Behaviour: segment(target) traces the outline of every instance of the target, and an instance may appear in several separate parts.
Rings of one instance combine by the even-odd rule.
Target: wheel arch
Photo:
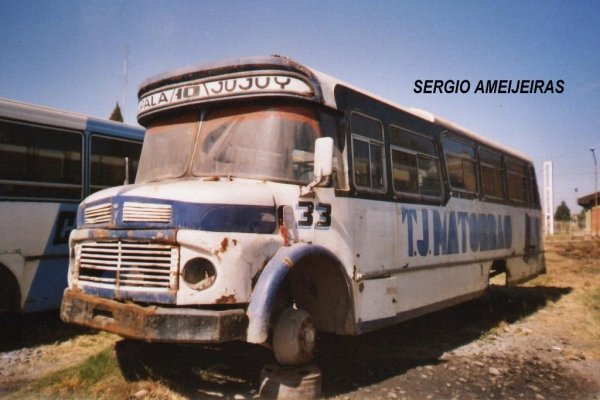
[[[247,341],[253,343],[263,343],[267,341],[272,314],[275,310],[276,299],[285,291],[287,296],[291,296],[298,307],[310,313],[318,330],[339,333],[352,333],[354,325],[353,300],[350,280],[339,258],[324,246],[301,243],[279,249],[263,269],[255,285],[247,312],[249,320],[247,335]]]

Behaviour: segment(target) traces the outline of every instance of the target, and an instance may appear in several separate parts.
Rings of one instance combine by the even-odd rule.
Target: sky
[[[158,74],[185,66],[225,59],[275,54],[283,55],[403,106],[424,109],[528,155],[534,161],[541,192],[543,161],[553,161],[554,208],[564,200],[573,212],[580,212],[575,199],[595,191],[594,160],[590,148],[595,148],[600,162],[600,1],[432,1],[373,0],[359,1],[306,0],[287,1],[159,0],[0,0],[0,97],[108,118],[118,101],[127,123],[136,125],[137,92],[141,83]],[[525,80],[564,81],[563,93],[473,93],[478,80]],[[467,80],[471,86],[468,93],[415,93],[416,80]]]

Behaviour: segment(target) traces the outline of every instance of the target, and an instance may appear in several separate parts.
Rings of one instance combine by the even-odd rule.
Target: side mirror
[[[333,145],[333,139],[329,137],[317,138],[315,142],[314,165],[314,172],[315,180],[319,179],[321,181],[325,178],[330,176],[332,173]]]
[[[333,139],[329,137],[317,138],[315,142],[314,163],[314,180],[309,184],[301,188],[301,195],[307,195],[312,191],[314,187],[325,181],[332,174],[333,162]]]

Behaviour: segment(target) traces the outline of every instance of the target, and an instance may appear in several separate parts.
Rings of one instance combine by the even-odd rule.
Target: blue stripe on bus
[[[235,204],[214,204],[196,203],[140,197],[117,196],[87,204],[86,208],[109,202],[114,206],[111,224],[96,224],[85,227],[92,227],[135,230],[140,229],[178,229],[178,228],[220,232],[273,234],[276,229],[276,206],[241,205]],[[172,217],[170,222],[123,222],[122,215],[125,202],[136,202],[150,204],[167,204],[172,206]],[[78,229],[84,226],[83,206],[77,218]]]

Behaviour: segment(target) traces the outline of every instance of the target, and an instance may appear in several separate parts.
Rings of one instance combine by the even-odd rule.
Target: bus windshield
[[[203,121],[184,119],[165,121],[148,129],[138,172],[137,182],[153,181],[180,177],[190,173],[195,176],[230,176],[292,182],[303,184],[309,183],[313,178],[313,156],[315,139],[322,136],[319,125],[313,110],[305,107],[286,106],[274,107],[246,107],[222,109],[206,113]]]

